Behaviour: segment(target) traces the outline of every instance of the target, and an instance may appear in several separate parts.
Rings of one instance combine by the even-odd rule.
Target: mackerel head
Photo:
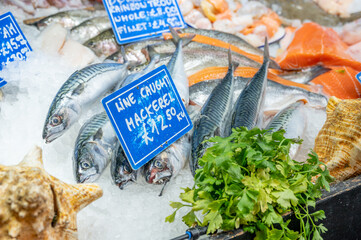
[[[61,136],[67,130],[79,119],[82,109],[93,103],[106,93],[118,87],[124,80],[128,74],[128,63],[123,64],[113,63],[100,63],[88,66],[72,74],[59,90],[52,102],[47,115],[44,126],[42,136],[46,143],[49,143]]]
[[[227,136],[231,134],[232,128],[241,127],[246,127],[251,130],[256,124],[262,125],[262,114],[261,112],[263,108],[265,96],[265,90],[267,86],[267,78],[269,62],[270,62],[269,55],[267,37],[265,41],[264,56],[264,60],[262,65],[258,71],[254,76],[247,84],[246,86],[238,97],[233,110],[232,115],[230,119],[230,124],[227,124],[228,132]]]
[[[198,161],[200,157],[202,157],[206,149],[209,147],[209,143],[204,143],[204,141],[216,135],[224,136],[224,121],[228,118],[231,108],[232,98],[234,87],[234,77],[233,72],[237,65],[232,63],[231,54],[230,48],[228,54],[229,66],[228,71],[226,75],[213,90],[201,110],[201,113],[199,118],[194,125],[194,132],[192,142],[192,149],[190,163],[190,167],[194,176],[196,169],[199,169]]]
[[[115,153],[116,149],[120,144],[105,111],[91,117],[82,127],[79,132],[74,148],[73,169],[75,178],[78,183],[93,182],[99,177],[111,160],[111,159],[115,157]]]

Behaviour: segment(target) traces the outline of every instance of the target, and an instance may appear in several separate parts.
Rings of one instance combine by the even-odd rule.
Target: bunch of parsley
[[[307,162],[300,163],[290,158],[289,151],[292,144],[301,144],[301,139],[285,139],[283,130],[273,133],[255,128],[251,130],[244,128],[233,129],[232,135],[226,138],[216,137],[209,139],[213,144],[199,161],[201,168],[196,171],[195,184],[192,189],[186,188],[180,195],[182,202],[171,202],[171,207],[175,208],[174,213],[167,217],[166,221],[173,222],[177,211],[184,206],[192,209],[181,219],[189,226],[208,226],[207,233],[213,233],[219,229],[226,231],[236,229],[242,226],[245,231],[256,233],[256,239],[322,239],[321,234],[328,230],[321,224],[317,225],[317,221],[325,218],[324,211],[320,210],[310,214],[307,207],[315,207],[316,199],[321,197],[321,189],[329,190],[329,183],[333,180],[326,167],[312,151]],[[300,233],[287,228],[290,220],[284,221],[282,215],[292,210],[300,222]],[[197,217],[195,213],[200,211],[202,215],[202,221]]]

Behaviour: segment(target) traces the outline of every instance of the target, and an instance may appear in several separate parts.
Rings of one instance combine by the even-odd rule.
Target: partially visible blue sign
[[[168,25],[174,28],[182,28],[186,27],[186,23],[185,23],[176,0],[102,0],[106,9],[112,25],[113,31],[119,44],[127,43],[160,36],[163,33],[169,31]]]
[[[21,60],[25,60],[27,56],[26,57],[26,53],[32,51],[32,50],[28,42],[20,28],[11,12],[9,12],[0,16],[0,71],[9,63],[14,61],[18,59]],[[0,88],[6,84],[6,81],[0,78]]]
[[[357,80],[361,83],[361,72],[359,72],[356,76]]]
[[[130,163],[133,169],[137,169],[146,163],[194,127],[193,126],[182,101],[166,67],[163,65],[101,100],[114,128]]]

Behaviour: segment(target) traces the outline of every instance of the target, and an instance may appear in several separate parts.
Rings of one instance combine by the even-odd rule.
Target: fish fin
[[[123,64],[125,64],[129,63],[128,58],[127,59],[126,54],[124,46],[122,44],[121,49],[121,54],[123,58]]]
[[[270,60],[269,68],[280,70],[281,68],[277,62],[275,60],[271,59]]]
[[[269,48],[268,41],[267,37],[265,37],[264,50],[264,57],[263,62],[269,61],[270,59],[269,52]]]
[[[82,83],[80,85],[73,90],[72,95],[79,95],[84,91],[85,85],[86,84]]]
[[[330,71],[332,69],[322,66],[323,65],[318,65],[314,67],[311,67],[313,68],[309,71],[311,71],[311,75],[310,76],[304,83],[306,84],[313,80],[315,78],[325,73]]]
[[[214,132],[215,136],[221,136],[221,131],[219,125]]]
[[[197,34],[187,34],[187,36],[181,38],[175,29],[173,28],[169,25],[169,29],[172,35],[172,42],[177,46],[180,41],[181,41],[182,47],[184,47],[188,45],[196,35]]]
[[[231,68],[236,69],[238,67],[239,63],[235,62],[232,61],[232,53],[231,46],[229,46],[228,53],[228,59],[229,65],[229,69],[233,69]]]
[[[103,134],[103,132],[101,128],[100,127],[94,136],[93,135],[93,140],[95,140],[99,139],[100,140],[102,138]]]

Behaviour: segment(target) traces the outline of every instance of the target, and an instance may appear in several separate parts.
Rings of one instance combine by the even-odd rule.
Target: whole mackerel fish
[[[30,25],[34,25],[39,29],[50,25],[54,23],[58,23],[60,24],[65,28],[70,29],[73,27],[78,25],[84,21],[93,17],[94,17],[95,11],[93,11],[82,9],[78,9],[80,10],[74,10],[62,11],[45,17],[41,18],[37,21],[32,21],[32,19],[26,20],[25,19],[24,23]],[[106,14],[104,11],[104,15]]]
[[[73,73],[61,87],[52,102],[47,115],[44,126],[42,136],[46,143],[49,143],[61,136],[79,119],[82,109],[93,103],[103,95],[113,89],[117,89],[123,82],[128,75],[128,62],[123,64],[113,63],[105,63],[93,64]]]
[[[269,60],[268,44],[267,37],[265,41],[264,56],[264,61],[261,67],[251,80],[243,90],[239,96],[233,109],[231,117],[228,122],[231,122],[227,125],[228,137],[232,132],[232,128],[241,127],[246,127],[251,130],[257,123],[262,125],[262,113],[265,97],[265,92],[267,85],[267,76],[268,72]]]
[[[183,167],[184,167],[185,163],[189,157],[190,151],[190,135],[186,134],[179,139],[145,165],[144,172],[146,182],[153,184],[165,184],[172,179],[170,178],[176,177]],[[167,65],[167,67],[178,91],[182,100],[183,104],[187,107],[189,103],[189,92],[188,79],[184,71],[183,56],[183,44],[185,45],[192,40],[193,36],[185,38],[180,38],[177,32],[173,28],[169,27],[170,30],[173,37],[173,43],[177,46],[176,50]],[[156,54],[150,46],[150,55]]]
[[[70,30],[70,34],[73,39],[83,43],[88,40],[96,36],[102,32],[110,28],[111,28],[111,24],[109,20],[108,16],[98,16],[100,17],[96,17],[89,19],[74,27]]]
[[[74,175],[77,183],[85,183],[94,182],[101,174],[109,163],[115,156],[115,151],[119,146],[120,144],[112,126],[107,116],[106,112],[101,112],[103,113],[96,114],[85,123],[80,130],[76,141],[74,153],[73,164]]]
[[[192,140],[192,149],[190,161],[190,168],[194,176],[196,171],[199,167],[198,162],[198,158],[202,157],[206,149],[210,146],[209,143],[204,143],[204,141],[216,135],[224,136],[224,123],[229,115],[231,107],[234,85],[234,77],[233,73],[235,68],[237,68],[237,64],[232,63],[231,50],[229,49],[228,57],[229,65],[228,71],[226,75],[212,91],[203,107],[202,107],[199,119],[198,119],[194,125],[194,132]]]

